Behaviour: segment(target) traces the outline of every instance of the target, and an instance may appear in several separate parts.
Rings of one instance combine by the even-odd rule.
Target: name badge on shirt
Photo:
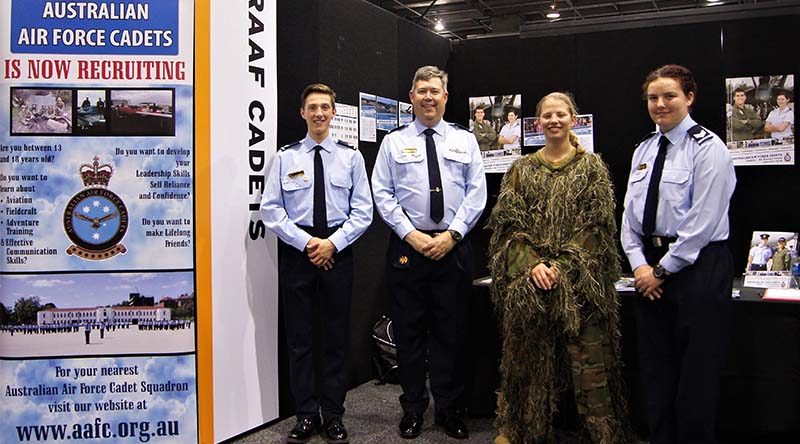
[[[645,170],[647,168],[647,164],[646,163],[642,163],[638,165],[637,170]]]
[[[417,148],[415,147],[404,147],[406,148],[402,148],[401,151],[403,154],[412,155],[416,154],[417,152]]]
[[[301,170],[293,172],[287,174],[287,178],[291,180],[294,180],[299,178],[303,178],[303,180],[308,180],[305,176],[304,170]]]

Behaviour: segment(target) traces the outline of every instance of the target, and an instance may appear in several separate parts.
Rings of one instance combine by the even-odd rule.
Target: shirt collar
[[[319,144],[309,135],[307,134],[302,143],[306,152],[314,151],[312,150],[318,145],[322,146],[323,149],[328,152],[332,152],[335,146],[335,142],[330,134]]]
[[[696,123],[688,113],[687,115],[680,123],[670,130],[665,133],[658,131],[658,134],[661,135],[666,136],[672,145],[676,145],[680,142],[682,137],[685,137],[689,129],[696,125]]]
[[[438,135],[443,136],[448,125],[442,118],[435,126],[431,127]],[[419,119],[414,119],[413,124],[414,128],[417,135],[422,135],[423,133],[428,127],[420,123]]]

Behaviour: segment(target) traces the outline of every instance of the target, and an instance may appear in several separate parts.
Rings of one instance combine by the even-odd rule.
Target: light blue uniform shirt
[[[736,184],[736,178],[733,164],[725,143],[716,135],[705,129],[695,136],[686,133],[697,123],[688,115],[681,123],[663,135],[671,141],[666,156],[659,192],[659,198],[654,236],[676,237],[677,241],[671,244],[666,255],[659,262],[668,271],[674,273],[695,262],[701,249],[711,242],[726,240],[729,235],[729,203]],[[622,220],[621,242],[633,270],[647,263],[643,254],[642,225],[644,207],[651,174],[662,132],[657,132],[640,144],[634,152],[625,200],[625,208]]]
[[[478,145],[472,133],[441,120],[433,129],[442,184],[444,205],[444,218],[437,224],[430,218],[430,184],[428,174],[425,135],[423,131],[428,128],[416,121],[386,135],[381,144],[372,176],[373,193],[378,212],[391,229],[402,239],[410,232],[416,229],[422,230],[441,231],[452,229],[464,236],[473,228],[483,211],[486,203],[487,194],[485,174]]]
[[[266,227],[275,233],[281,240],[302,252],[312,236],[297,226],[313,227],[314,169],[315,141],[308,135],[302,141],[280,148],[267,175],[261,202],[261,215]],[[337,251],[341,251],[361,236],[371,223],[373,210],[369,186],[362,154],[351,146],[336,142],[328,136],[320,145],[324,171],[327,219],[329,227],[341,225],[328,239],[333,243]]]
[[[751,248],[749,255],[752,259],[751,263],[758,265],[766,265],[773,254],[771,247],[759,244]]]

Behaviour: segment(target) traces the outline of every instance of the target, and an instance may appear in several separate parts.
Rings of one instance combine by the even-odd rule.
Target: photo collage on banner
[[[726,141],[735,165],[794,165],[794,75],[788,74],[730,78],[726,80]]]
[[[2,386],[0,442],[106,442],[197,443],[197,417],[194,204],[194,89],[193,85],[194,1],[180,0],[57,2],[42,0],[1,0],[0,67],[0,212],[3,224],[0,241],[0,382]]]
[[[335,140],[340,140],[346,142],[356,148],[358,148],[358,107],[346,104],[335,103],[336,113],[331,122],[330,129],[330,135]]]
[[[477,140],[483,160],[485,171],[489,173],[504,173],[517,158],[521,156],[522,137],[521,94],[505,95],[474,97],[469,98],[470,114],[470,127]]]

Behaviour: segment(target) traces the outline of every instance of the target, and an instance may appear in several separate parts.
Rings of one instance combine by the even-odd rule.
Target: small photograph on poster
[[[360,140],[367,142],[376,142],[377,138],[376,105],[376,96],[374,95],[363,93],[359,93],[360,121]]]
[[[0,294],[0,302],[11,311],[8,321],[0,328],[0,356],[5,358],[26,357],[104,356],[109,355],[144,354],[152,355],[193,352],[195,348],[195,296],[192,272],[161,272],[155,273],[58,274],[6,275],[0,277],[3,290]]]
[[[79,135],[100,135],[107,134],[107,117],[106,113],[107,109],[106,105],[107,99],[106,94],[106,90],[100,89],[91,89],[89,90],[76,90],[76,96],[81,103],[76,103],[75,116],[75,129],[74,134]]]
[[[578,137],[583,148],[589,152],[593,152],[593,114],[583,114],[577,116],[574,124],[572,130]],[[545,142],[544,133],[541,126],[538,121],[538,117],[523,118],[524,146],[544,146]]]
[[[385,131],[390,131],[394,129],[398,126],[398,101],[393,99],[378,96],[376,100],[376,109],[377,129]]]
[[[330,135],[335,140],[341,140],[348,143],[357,148],[358,148],[358,107],[346,104],[336,103],[336,113],[330,125]]]
[[[515,159],[521,155],[522,128],[521,104],[522,98],[520,94],[476,97],[471,97],[469,101],[471,121],[470,126],[477,140],[483,158],[485,171],[504,173]]]
[[[173,89],[111,89],[110,94],[111,107],[110,112],[110,134],[115,135],[148,136],[170,136],[175,135],[175,117],[174,113],[175,103]]]
[[[735,165],[794,165],[794,76],[790,74],[785,75],[774,75],[732,78],[726,79],[726,88],[728,100],[726,104],[726,141]]]
[[[761,230],[753,232],[750,242],[745,273],[744,286],[762,288],[790,288],[792,280],[792,266],[797,255],[797,247],[798,233]]]
[[[69,89],[39,88],[12,88],[9,113],[11,120],[11,135],[56,135],[63,134],[68,135],[72,133],[72,118],[73,92]]]
[[[399,124],[400,126],[409,124],[413,121],[414,117],[413,112],[413,108],[412,104],[400,101],[399,104]]]

